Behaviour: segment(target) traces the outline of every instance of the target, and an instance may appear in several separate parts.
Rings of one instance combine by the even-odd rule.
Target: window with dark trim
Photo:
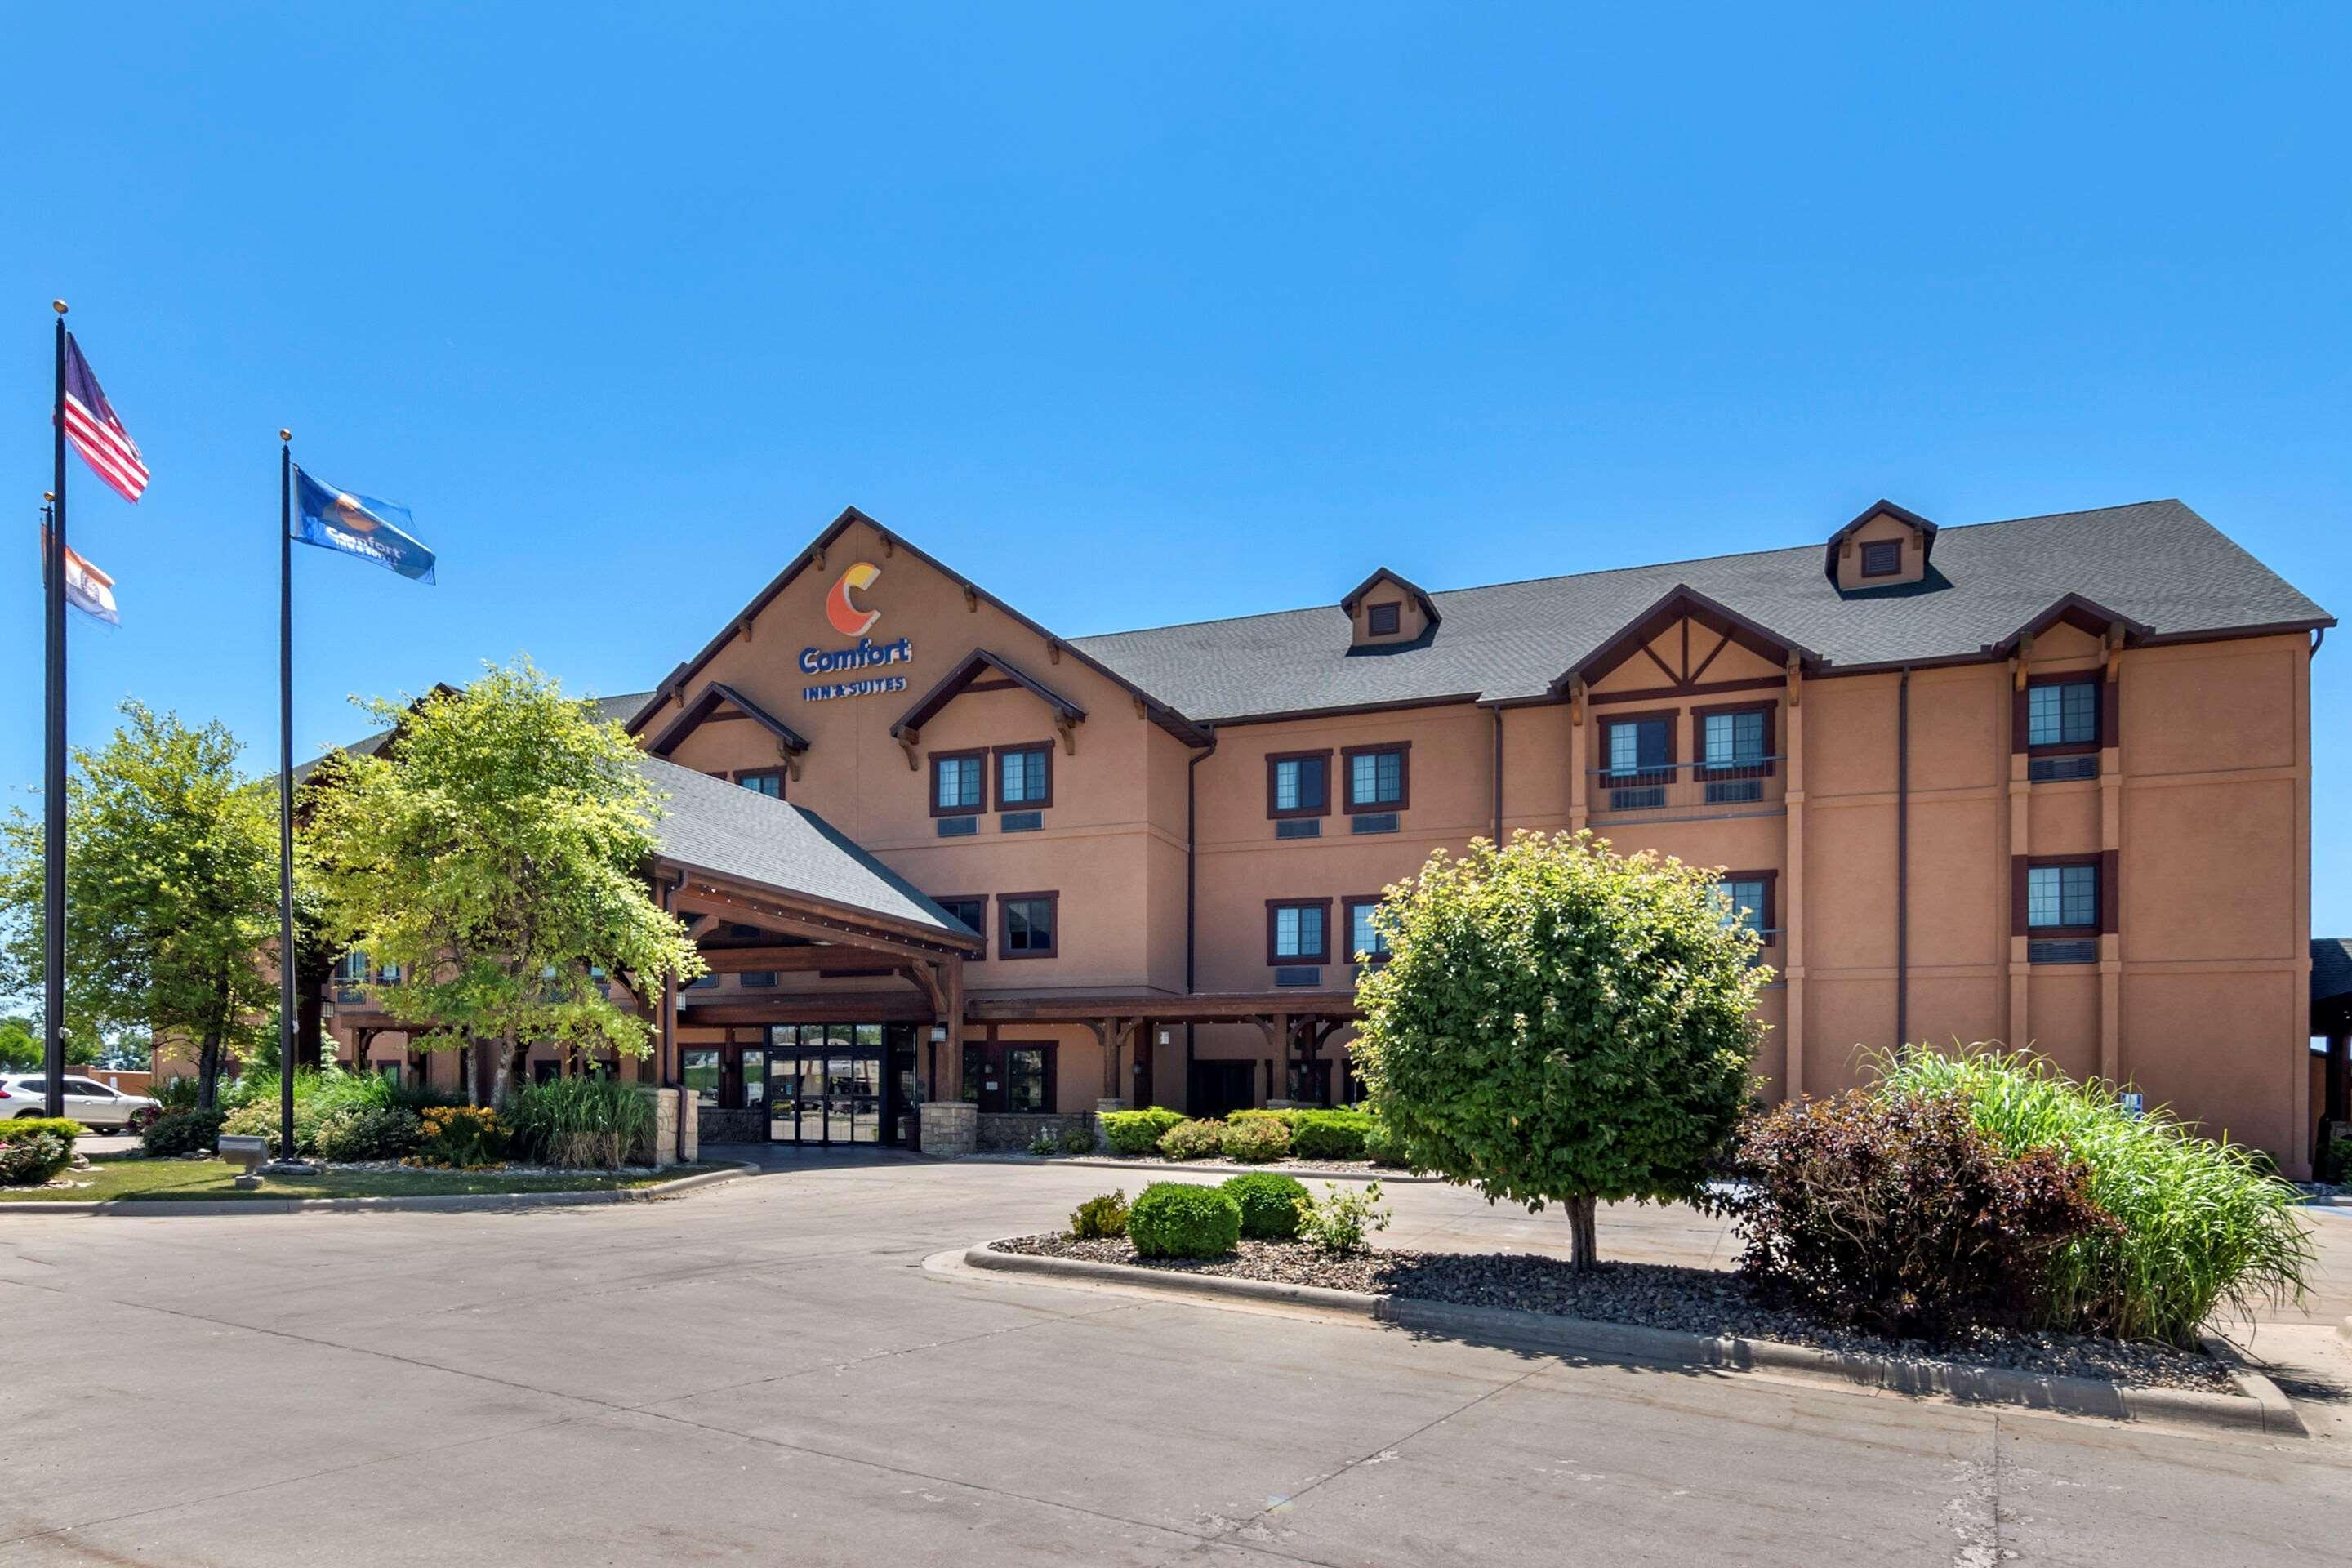
[[[1622,781],[1642,782],[1649,775],[1659,775],[1660,783],[1675,763],[1677,713],[1658,711],[1609,719],[1602,722],[1602,770],[1613,784]]]
[[[1267,900],[1267,963],[1274,964],[1318,964],[1329,962],[1328,921],[1330,900]]]
[[[1341,900],[1341,911],[1346,923],[1346,961],[1352,963],[1381,963],[1389,954],[1385,937],[1372,923],[1371,916],[1381,901],[1380,894],[1349,896]]]
[[[1373,636],[1386,636],[1397,634],[1401,628],[1401,602],[1392,601],[1371,604],[1367,606],[1367,634]]]
[[[740,984],[743,988],[774,988],[778,984],[778,971],[751,971],[740,973]]]
[[[773,799],[784,799],[786,771],[779,768],[740,771],[733,776],[737,784]]]
[[[1903,541],[1897,539],[1865,542],[1861,548],[1860,575],[1866,578],[1897,575],[1902,572],[1901,555]]]
[[[997,898],[999,911],[999,956],[1005,961],[1055,956],[1057,950],[1057,892],[1045,891],[1000,894]]]
[[[945,895],[935,897],[933,901],[981,936],[983,945],[982,953],[966,962],[978,962],[986,960],[989,928],[987,913],[987,898],[983,895]]]
[[[694,1093],[698,1104],[714,1107],[719,1106],[723,1075],[723,1051],[718,1047],[685,1047],[679,1054],[681,1080],[684,1086]]]
[[[976,1104],[982,1112],[1051,1113],[1056,1105],[1057,1046],[1050,1042],[1023,1041],[966,1041],[963,1049],[963,1100]]]
[[[1328,779],[1331,751],[1318,751],[1272,753],[1267,756],[1267,816],[1278,819],[1327,816],[1329,808]]]
[[[1346,784],[1345,810],[1349,813],[1399,811],[1409,806],[1409,742],[1396,742],[1341,749],[1341,766]]]
[[[2062,861],[2030,863],[2025,873],[2026,930],[2032,935],[2097,935],[2101,929],[2101,868],[2096,859],[2074,859]]]
[[[931,753],[931,816],[975,816],[985,809],[985,770],[989,752],[983,748]]]
[[[2013,698],[2012,750],[2037,758],[2093,755],[2104,747],[2117,745],[2116,687],[2096,670],[2031,677]]]
[[[1040,809],[1052,805],[1052,743],[1041,742],[993,748],[996,806],[997,811]]]
[[[1734,870],[1723,872],[1717,879],[1717,888],[1723,897],[1722,917],[1726,924],[1738,924],[1756,933],[1766,947],[1773,944],[1778,933],[1775,905],[1777,872],[1773,870]]]

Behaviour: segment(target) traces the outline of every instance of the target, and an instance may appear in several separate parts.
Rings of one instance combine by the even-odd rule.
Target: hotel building
[[[1013,1143],[1108,1100],[1216,1113],[1241,1105],[1349,1099],[1354,978],[1381,888],[1475,837],[1574,828],[1714,868],[1762,943],[1765,1093],[1830,1093],[1856,1081],[1859,1054],[1906,1041],[2031,1044],[2076,1075],[2109,1077],[2307,1173],[2314,1124],[2307,1032],[2311,837],[2310,661],[2331,616],[2181,503],[2169,500],[1947,528],[1885,500],[1791,548],[1434,592],[1382,568],[1302,609],[1111,635],[1066,637],[871,517],[846,510],[652,691],[604,703],[640,742],[666,802],[654,887],[692,926],[714,973],[685,990],[635,998],[660,1025],[644,1078],[695,1089],[704,1139],[899,1142],[920,1100],[976,1101],[982,1142]],[[344,1058],[418,1070],[356,959],[312,996]]]

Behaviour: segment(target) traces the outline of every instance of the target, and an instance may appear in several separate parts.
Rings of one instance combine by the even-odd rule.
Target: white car
[[[161,1114],[161,1105],[152,1098],[120,1092],[92,1079],[68,1074],[63,1079],[63,1115],[91,1128],[139,1131]],[[45,1116],[47,1076],[40,1074],[0,1074],[0,1119]]]

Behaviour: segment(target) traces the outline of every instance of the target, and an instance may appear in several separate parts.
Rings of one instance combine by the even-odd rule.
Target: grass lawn
[[[467,1173],[428,1170],[328,1173],[306,1177],[265,1176],[257,1187],[240,1190],[231,1184],[238,1169],[219,1161],[94,1157],[89,1170],[68,1173],[75,1187],[0,1187],[0,1202],[234,1199],[428,1195],[596,1190],[644,1186],[726,1166],[704,1164],[673,1166],[656,1174],[617,1174],[593,1171],[563,1175],[514,1175],[494,1171]]]

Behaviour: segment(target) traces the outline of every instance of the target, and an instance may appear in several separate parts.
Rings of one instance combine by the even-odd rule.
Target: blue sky
[[[1437,587],[1813,540],[1882,493],[1948,524],[2179,495],[2338,614],[2352,606],[2347,81],[2352,17],[2344,8],[1412,8],[1347,7],[20,7],[0,69],[9,244],[0,255],[0,429],[12,430],[19,569],[0,575],[0,782],[18,792],[40,768],[35,505],[47,479],[48,308],[64,294],[85,347],[157,475],[136,510],[75,471],[74,542],[119,578],[123,629],[75,628],[74,734],[97,740],[122,695],[231,723],[264,767],[275,752],[275,439],[282,423],[321,478],[408,503],[443,564],[434,589],[320,552],[299,552],[299,746],[358,732],[346,694],[415,689],[523,650],[581,689],[641,689],[698,644],[845,503],[856,503],[1068,634],[1332,601],[1381,562]],[[2352,632],[2316,661],[2316,923],[2352,931]]]

